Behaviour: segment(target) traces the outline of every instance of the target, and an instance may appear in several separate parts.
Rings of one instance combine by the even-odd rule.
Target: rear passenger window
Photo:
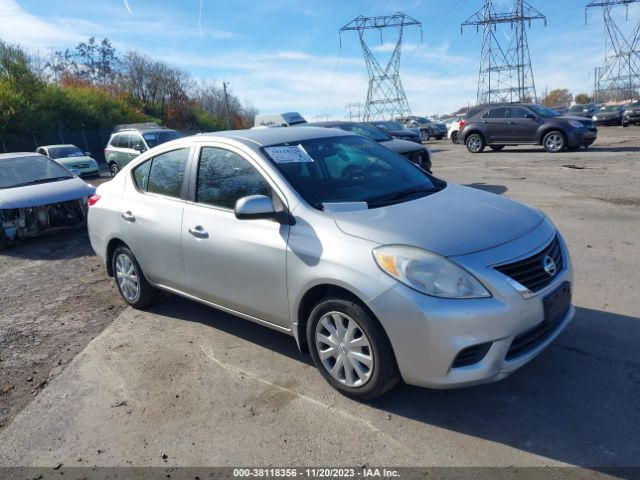
[[[263,195],[272,196],[271,188],[259,172],[245,159],[239,155],[227,150],[213,147],[202,147],[197,179],[196,202],[234,210],[236,201],[243,197],[251,195]]]
[[[133,171],[133,175],[134,181],[139,189],[144,192],[153,193],[176,198],[180,198],[185,174],[186,166],[189,154],[189,149],[185,148],[164,153],[153,158],[136,167]]]
[[[483,114],[483,118],[487,118],[502,119],[506,118],[507,109],[505,108],[496,108],[489,110],[484,116]]]

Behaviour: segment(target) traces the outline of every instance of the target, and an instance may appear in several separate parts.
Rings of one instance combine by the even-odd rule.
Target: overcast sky
[[[368,81],[359,41],[355,31],[343,35],[341,47],[337,30],[359,15],[388,15],[400,10],[423,23],[423,41],[417,28],[406,29],[401,67],[401,78],[414,114],[446,113],[475,101],[482,34],[469,27],[460,33],[460,24],[483,6],[481,0],[261,0],[185,0],[181,1],[143,0],[55,0],[0,0],[0,38],[46,54],[54,49],[72,48],[89,37],[108,37],[120,52],[136,50],[189,71],[194,77],[230,82],[233,93],[250,102],[263,113],[298,111],[310,119],[321,113],[343,119],[346,103],[365,101]],[[601,10],[591,9],[585,26],[585,0],[530,0],[530,4],[547,16],[547,26],[536,21],[527,32],[538,95],[546,89],[567,88],[575,94],[592,91],[594,67],[602,65],[604,53],[604,32]],[[368,41],[385,62],[389,43],[395,41],[393,31],[370,35]],[[640,19],[640,8],[632,8],[626,21],[624,7],[619,7],[620,24],[625,31],[631,30]],[[496,9],[511,9],[512,1],[496,0]],[[496,33],[506,38],[512,31],[504,25]]]

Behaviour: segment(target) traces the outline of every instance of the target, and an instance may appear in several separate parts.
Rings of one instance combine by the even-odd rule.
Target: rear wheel
[[[566,148],[567,144],[566,138],[564,134],[560,131],[551,131],[544,136],[543,142],[543,146],[547,152],[554,153],[560,152]]]
[[[431,136],[430,132],[427,130],[421,130],[421,139],[422,141],[426,141],[430,140]]]
[[[123,246],[119,246],[114,250],[112,258],[112,268],[118,291],[125,302],[134,307],[140,309],[152,304],[156,301],[159,294],[159,291],[148,283],[135,257],[129,248]]]
[[[314,363],[323,377],[330,385],[343,394],[352,398],[362,400],[372,400],[381,396],[393,387],[400,380],[392,348],[386,334],[375,318],[358,303],[345,296],[335,295],[321,300],[312,311],[307,326],[307,340]]]
[[[480,133],[474,133],[469,135],[466,139],[466,145],[469,152],[474,153],[481,153],[484,149],[486,144],[484,138]]]
[[[111,162],[109,165],[109,169],[112,176],[114,176],[119,172],[119,168],[117,163],[115,162]]]
[[[505,148],[505,145],[491,145],[490,148],[495,151],[500,151]]]
[[[457,143],[458,132],[453,132],[451,135],[451,139],[452,143]]]

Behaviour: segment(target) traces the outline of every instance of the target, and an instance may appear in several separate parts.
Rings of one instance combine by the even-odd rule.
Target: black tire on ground
[[[458,132],[453,132],[451,135],[451,139],[452,143],[457,143]]]
[[[545,150],[550,153],[558,153],[564,150],[567,146],[567,142],[566,137],[564,133],[558,130],[554,130],[549,132],[545,135],[543,139],[542,144]]]
[[[112,162],[109,164],[109,168],[111,175],[111,176],[115,176],[119,171],[118,163]]]
[[[473,133],[468,135],[465,141],[466,146],[469,152],[474,153],[480,153],[485,149],[486,143],[484,137],[479,133]]]
[[[359,400],[366,401],[373,400],[383,395],[396,385],[400,378],[393,351],[387,335],[376,319],[359,303],[346,295],[334,294],[320,300],[313,309],[308,320],[306,334],[310,352],[314,363],[325,380],[334,388],[346,396]],[[363,385],[354,387],[346,385],[331,375],[320,358],[316,341],[316,330],[323,332],[323,326],[317,327],[323,317],[332,312],[336,312],[347,317],[347,322],[354,321],[358,327],[353,334],[355,340],[363,337],[369,341],[370,349],[369,354],[372,358],[372,365],[368,378]],[[338,369],[337,376],[343,370],[346,381],[346,372],[344,368]],[[358,363],[360,369],[367,369],[366,364]],[[338,345],[337,350],[344,348],[345,342]],[[358,333],[362,334],[356,337]]]
[[[431,135],[429,131],[428,130],[426,131],[421,131],[421,139],[423,142],[431,139]]]
[[[160,295],[160,291],[148,283],[134,255],[128,247],[121,245],[114,250],[111,260],[112,264],[112,268],[117,289],[124,301],[128,304],[137,309],[142,309],[154,303]],[[133,270],[132,272],[137,280],[138,291],[136,295],[132,295],[125,292],[126,288],[120,285],[117,261],[122,258],[125,263],[128,261]]]
[[[505,147],[505,145],[490,145],[490,148],[495,151],[500,151],[504,149]]]

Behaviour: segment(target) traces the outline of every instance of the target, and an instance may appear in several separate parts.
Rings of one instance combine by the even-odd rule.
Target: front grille
[[[492,344],[491,342],[475,345],[464,349],[457,355],[452,365],[452,368],[458,368],[472,365],[477,363],[481,361],[486,355],[490,348]]]
[[[556,276],[564,269],[564,262],[559,240],[556,236],[547,247],[538,253],[525,259],[512,263],[493,267],[498,271],[511,278],[528,289],[532,292],[539,291],[551,283]],[[550,265],[549,257],[555,266],[555,269],[549,273],[545,268],[545,262]]]

